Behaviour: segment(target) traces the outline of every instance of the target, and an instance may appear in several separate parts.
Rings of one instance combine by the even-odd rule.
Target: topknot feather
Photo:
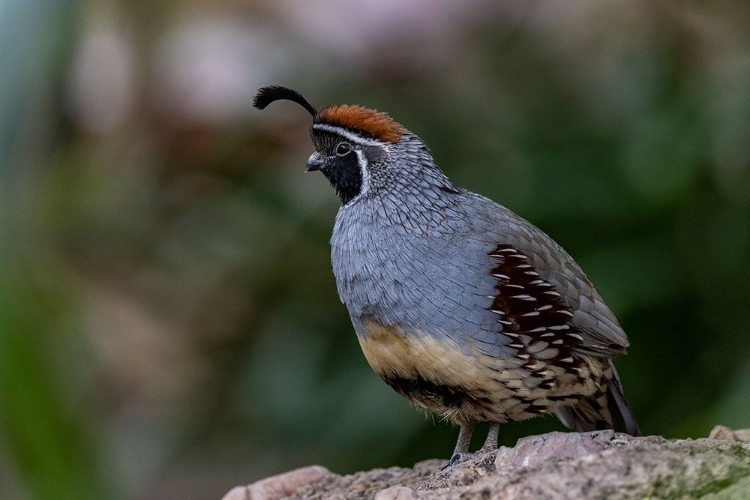
[[[271,85],[259,88],[253,100],[253,105],[257,108],[262,110],[271,103],[277,100],[290,100],[302,106],[314,117],[317,115],[317,110],[298,92],[289,88],[277,85]]]

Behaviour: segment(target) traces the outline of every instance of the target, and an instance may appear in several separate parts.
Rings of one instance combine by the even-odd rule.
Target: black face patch
[[[333,186],[343,205],[348,203],[361,192],[363,181],[362,174],[356,149],[361,147],[345,138],[329,132],[313,130],[311,135],[316,150],[325,158],[325,162],[319,169]],[[342,142],[351,145],[347,153],[341,154],[347,149],[340,146]]]
[[[342,205],[345,205],[360,193],[362,188],[362,175],[356,153],[352,152],[345,157],[330,157],[321,171],[334,188],[341,201]]]

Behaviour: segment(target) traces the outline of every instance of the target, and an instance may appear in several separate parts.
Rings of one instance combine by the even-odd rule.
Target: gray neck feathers
[[[418,137],[406,132],[399,144],[392,146],[388,155],[370,162],[368,166],[369,176],[367,193],[358,202],[370,205],[372,212],[384,222],[403,224],[413,223],[430,225],[436,222],[437,212],[446,209],[455,203],[455,196],[459,191],[436,165],[428,149]]]

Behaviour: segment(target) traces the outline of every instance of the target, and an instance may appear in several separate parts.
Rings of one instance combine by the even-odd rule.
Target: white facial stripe
[[[366,139],[354,134],[343,128],[326,124],[314,124],[312,128],[324,131],[339,135],[347,139],[352,142],[362,145],[386,147],[386,143],[379,141]]]
[[[358,158],[358,162],[361,174],[362,180],[362,184],[360,188],[360,192],[355,197],[350,200],[348,204],[350,204],[366,193],[369,187],[370,175],[367,168],[367,160],[364,155],[364,152],[358,149],[355,150]]]

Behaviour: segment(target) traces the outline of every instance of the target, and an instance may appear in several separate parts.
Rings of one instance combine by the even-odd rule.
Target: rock
[[[477,453],[466,461],[441,471],[442,459],[420,462],[410,469],[394,467],[338,476],[321,467],[302,469],[263,480],[243,488],[236,488],[225,496],[225,500],[287,499],[292,500],[344,499],[349,500],[446,500],[457,498],[464,500],[501,498],[526,499],[598,499],[619,500],[668,498],[714,500],[750,500],[750,441],[746,440],[747,432],[716,427],[708,439],[669,440],[656,436],[634,437],[609,431],[582,433],[552,433],[520,439],[514,448],[504,448],[488,453]],[[275,496],[258,496],[270,492]],[[315,472],[302,474],[307,469]]]
[[[374,500],[410,500],[417,499],[418,495],[416,491],[410,488],[403,486],[393,486],[379,492],[375,495]]]
[[[738,441],[750,441],[750,429],[733,430],[723,425],[716,425],[709,434],[709,439],[720,439]]]
[[[221,500],[277,500],[288,497],[301,487],[320,482],[328,478],[333,479],[339,477],[322,466],[308,466],[261,480],[246,486],[238,486],[229,491]]]
[[[594,433],[576,434],[557,432],[523,438],[519,440],[514,448],[500,448],[494,465],[499,469],[509,466],[534,467],[546,462],[571,459],[601,451],[615,438],[615,433],[611,431],[599,431]]]

